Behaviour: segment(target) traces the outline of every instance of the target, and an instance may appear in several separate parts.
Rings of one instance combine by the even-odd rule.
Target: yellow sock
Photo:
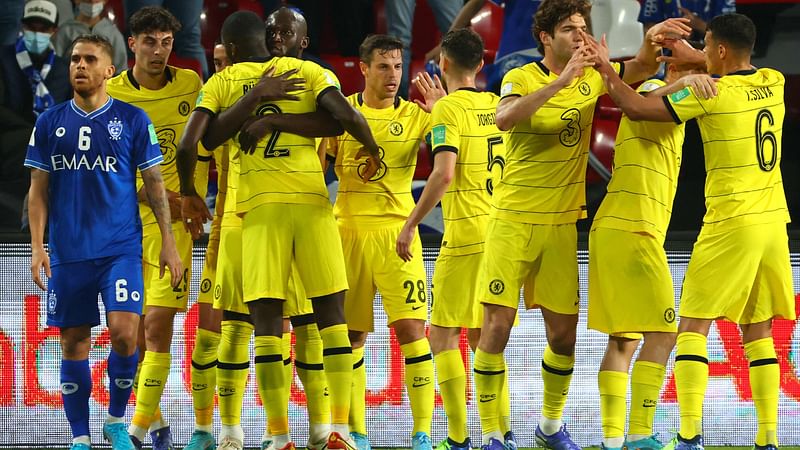
[[[600,406],[601,422],[604,440],[612,438],[622,438],[625,434],[626,404],[626,399],[628,380],[628,373],[624,372],[610,371],[604,371],[598,372],[598,383],[600,398]]]
[[[545,349],[543,354],[541,375],[543,380],[543,395],[542,416],[547,419],[556,420],[561,419],[566,401],[574,365],[574,356],[559,355],[553,352],[548,345]]]
[[[508,371],[505,371],[503,378],[503,388],[500,396],[498,405],[499,407],[500,427],[500,431],[504,433],[511,431],[511,415],[510,396],[508,375]]]
[[[169,373],[171,358],[170,353],[163,353],[147,351],[146,350],[140,373],[137,399],[135,411],[131,424],[146,430],[154,418]]]
[[[749,363],[749,370],[751,391],[758,418],[758,427],[755,444],[762,446],[770,444],[778,446],[777,436],[778,408],[780,377],[780,371],[772,337],[768,337],[744,344],[747,359]]]
[[[217,380],[219,399],[220,420],[223,425],[230,426],[240,426],[243,400],[249,369],[249,348],[250,338],[253,333],[253,324],[241,321],[223,321],[222,324],[220,345],[218,351]]]
[[[309,424],[329,424],[331,412],[329,398],[327,391],[327,382],[324,370],[322,354],[322,342],[315,322],[307,325],[298,326],[293,329],[296,337],[295,352],[295,366],[299,377],[303,385],[306,396]]]
[[[478,408],[482,431],[484,438],[484,444],[488,444],[488,438],[493,437],[497,438],[502,442],[503,438],[500,423],[500,415],[499,400],[503,387],[503,380],[506,369],[503,353],[490,354],[483,351],[479,348],[475,351],[474,362],[475,387],[478,400]]]
[[[433,360],[428,339],[424,338],[400,346],[405,359],[405,382],[410,403],[414,423],[412,435],[420,432],[430,435],[434,406],[434,399],[435,393]]]
[[[320,335],[323,342],[323,363],[329,389],[331,409],[331,424],[336,425],[343,425],[348,423],[353,377],[353,363],[352,350],[348,334],[348,330],[346,324],[340,324],[327,327],[320,330]]]
[[[708,381],[707,337],[701,334],[690,332],[678,333],[674,372],[676,384],[677,395],[680,411],[680,427],[679,436],[685,439],[690,439],[702,434],[702,425],[703,403]]]
[[[268,428],[273,436],[288,434],[289,430],[288,419],[288,398],[285,387],[285,374],[282,351],[282,338],[277,336],[255,336],[255,362],[259,393],[267,416]]]
[[[366,416],[366,403],[365,399],[366,393],[366,370],[364,362],[364,347],[352,349],[353,369],[353,376],[350,408],[349,411],[349,423],[351,432],[367,435],[365,414]]]
[[[437,377],[448,427],[447,436],[455,442],[460,443],[469,438],[466,405],[466,374],[460,351],[456,349],[450,349],[442,352],[434,356]]]
[[[292,332],[284,332],[282,335],[282,355],[284,367],[284,377],[285,381],[284,388],[286,391],[284,395],[287,400],[287,409],[288,407],[288,402],[291,395],[291,389],[294,377],[294,374],[291,362],[291,340]]]
[[[216,384],[216,376],[217,356],[220,339],[220,333],[213,332],[202,328],[197,328],[195,345],[192,354],[191,378],[193,405],[195,414],[196,428],[210,433],[213,419],[214,403],[214,396]]]
[[[652,436],[653,426],[656,407],[658,403],[659,395],[664,381],[666,366],[653,362],[645,361],[635,361],[631,376],[631,403],[628,435]]]

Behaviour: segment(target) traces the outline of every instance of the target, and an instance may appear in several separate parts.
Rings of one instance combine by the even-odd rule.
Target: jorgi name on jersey
[[[55,154],[51,156],[51,166],[54,171],[63,170],[82,170],[93,171],[97,170],[105,172],[117,172],[117,160],[114,156],[104,155],[97,155],[93,158],[84,154],[75,154],[69,155]]]

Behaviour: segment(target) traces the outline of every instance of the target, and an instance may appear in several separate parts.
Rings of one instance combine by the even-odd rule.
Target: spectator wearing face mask
[[[113,22],[104,15],[106,0],[78,0],[77,5],[77,16],[61,25],[53,38],[53,42],[56,53],[66,59],[70,57],[72,41],[78,36],[84,34],[96,34],[109,40],[113,47],[114,53],[112,62],[115,67],[115,75],[127,69],[127,46],[122,34]]]
[[[15,43],[0,48],[0,192],[16,192],[14,183],[27,183],[27,171],[23,166],[27,143],[37,117],[47,109],[71,97],[67,61],[56,54],[51,43],[51,38],[57,29],[57,7],[48,0],[31,0],[24,4],[22,30]],[[0,198],[0,215],[7,216],[6,207],[11,203],[3,194]],[[19,198],[19,207],[23,203]]]

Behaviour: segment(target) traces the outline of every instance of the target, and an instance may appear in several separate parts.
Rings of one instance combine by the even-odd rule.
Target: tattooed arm
[[[171,283],[174,288],[180,283],[184,271],[182,262],[178,254],[174,237],[172,233],[170,208],[168,203],[167,196],[159,166],[155,165],[141,172],[149,204],[157,220],[162,239],[162,246],[159,259],[160,277],[164,277],[165,267],[169,267],[171,274]]]

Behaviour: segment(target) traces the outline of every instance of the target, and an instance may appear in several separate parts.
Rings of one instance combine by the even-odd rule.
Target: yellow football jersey
[[[202,82],[195,71],[168,66],[165,72],[168,82],[161,90],[150,90],[140,85],[133,76],[132,69],[124,71],[107,82],[107,91],[110,96],[139,107],[145,111],[154,125],[163,157],[160,168],[166,189],[177,193],[181,189],[175,161],[179,141],[182,136],[189,115],[201,89]],[[139,203],[144,235],[158,232],[156,217],[151,208],[145,203]],[[206,196],[208,177],[208,166],[204,164],[196,169],[195,187],[200,196]],[[199,145],[198,154],[198,161],[209,162],[212,154]],[[137,190],[143,186],[141,175],[137,173]]]
[[[706,173],[705,195],[707,212],[704,217],[704,229],[709,232],[717,232],[747,225],[790,221],[780,168],[782,129],[785,114],[784,93],[785,78],[781,73],[772,69],[752,69],[723,76],[717,83],[718,96],[707,100],[697,97],[689,87],[666,97],[664,101],[677,124],[696,117],[703,138]]]
[[[360,93],[348,96],[348,101],[365,116],[376,142],[381,148],[380,169],[368,183],[364,183],[359,175],[365,166],[365,159],[357,160],[356,155],[364,146],[348,133],[338,136],[338,150],[328,156],[335,157],[335,171],[340,183],[333,211],[338,221],[368,222],[405,221],[415,205],[411,192],[411,187],[420,143],[430,128],[430,115],[415,104],[397,97],[392,108],[374,109],[365,105]]]
[[[237,214],[237,199],[240,170],[240,146],[230,143],[226,143],[227,148],[226,175],[226,179],[225,202],[223,212],[223,226],[228,227],[241,227],[242,218]]]
[[[597,98],[606,92],[602,77],[594,68],[588,68],[568,86],[559,91],[542,105],[530,119],[519,122],[505,134],[507,155],[503,178],[498,184],[493,195],[493,214],[499,218],[533,224],[559,224],[574,223],[579,219],[586,217],[585,178],[593,116]],[[504,76],[501,86],[501,97],[523,96],[534,92],[555,81],[559,76],[552,73],[540,62],[534,62],[510,71]],[[621,77],[624,66],[617,63],[612,63]]]
[[[613,174],[607,189],[607,193],[593,221],[593,227],[602,227],[634,232],[646,232],[663,241],[665,237],[672,211],[672,207],[678,181],[685,130],[684,124],[676,125],[672,123],[643,121],[631,121],[627,116],[623,116],[618,129],[614,154]],[[666,84],[657,78],[643,82],[637,90],[641,93],[648,92]]]
[[[232,160],[238,155],[240,172],[236,196],[238,212],[242,214],[261,204],[274,203],[329,204],[328,193],[313,138],[308,138],[276,130],[259,143],[251,155],[237,150],[231,150]],[[293,77],[304,78],[304,89],[293,93],[300,98],[296,101],[284,100],[262,104],[256,109],[255,115],[278,113],[296,114],[314,112],[317,107],[317,99],[329,89],[339,89],[339,83],[333,74],[314,63],[289,57],[276,57],[263,62],[242,62],[228,67],[212,76],[204,87],[198,100],[197,108],[217,115],[231,106],[259,81],[264,72],[274,67],[278,75],[292,69],[299,70]],[[234,139],[233,147],[238,147],[238,142]]]
[[[448,95],[437,102],[432,110],[432,146],[434,154],[443,151],[450,151],[457,154],[455,173],[449,188],[441,200],[444,224],[444,232],[440,253],[452,255],[468,255],[482,252],[490,208],[493,187],[500,180],[505,162],[505,150],[502,133],[495,125],[495,112],[499,97],[492,93],[463,88]]]

